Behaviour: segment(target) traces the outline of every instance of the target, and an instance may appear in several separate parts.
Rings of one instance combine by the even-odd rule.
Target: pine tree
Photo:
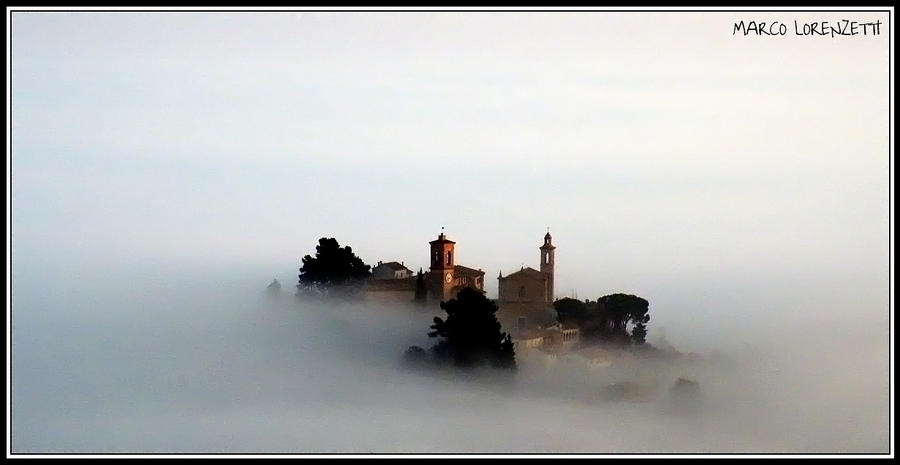
[[[445,302],[441,302],[440,306],[447,314],[446,320],[436,317],[428,336],[442,338],[433,349],[438,361],[451,362],[460,367],[473,367],[489,365],[494,367],[516,369],[514,346],[509,335],[501,331],[501,325],[495,315],[498,310],[497,304],[488,299],[479,291],[467,287],[459,292],[456,298]]]
[[[335,288],[340,287],[351,291],[353,286],[359,284],[371,275],[370,266],[366,264],[352,252],[352,248],[348,246],[341,247],[335,238],[319,238],[319,244],[316,248],[316,257],[308,255],[303,257],[299,275],[298,294],[312,294],[327,295]]]

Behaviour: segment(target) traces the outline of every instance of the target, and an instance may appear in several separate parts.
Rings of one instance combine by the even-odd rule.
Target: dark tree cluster
[[[698,413],[701,409],[704,401],[702,392],[697,382],[693,380],[682,378],[678,378],[674,384],[669,390],[669,397],[665,399],[662,405],[665,412],[678,415],[693,415]]]
[[[554,308],[561,323],[573,324],[579,327],[582,337],[586,340],[614,342],[624,344],[632,343],[636,345],[641,345],[645,343],[647,332],[647,324],[650,318],[648,313],[649,307],[648,301],[640,297],[632,295],[618,293],[601,297],[596,301],[563,298],[554,302]],[[628,328],[631,323],[631,332],[629,335]]]
[[[341,294],[353,294],[366,278],[371,276],[370,267],[354,254],[351,247],[347,246],[341,247],[336,238],[319,238],[315,257],[307,255],[302,258],[298,286],[298,295],[317,295],[321,296]]]
[[[497,305],[477,290],[467,288],[460,291],[456,297],[439,305],[447,314],[446,320],[436,316],[428,336],[440,339],[431,350],[432,355],[430,359],[424,349],[414,346],[409,348],[405,355],[406,363],[420,365],[429,360],[439,365],[450,365],[461,368],[486,367],[512,369],[516,368],[514,348],[510,336],[501,331],[501,325],[495,315],[498,309]]]
[[[423,272],[421,267],[417,274],[416,279],[416,284],[414,296],[414,301],[418,303],[424,303],[427,298],[427,284],[425,281]]]

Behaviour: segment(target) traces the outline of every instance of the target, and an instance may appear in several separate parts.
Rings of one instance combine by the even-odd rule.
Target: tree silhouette
[[[594,301],[581,301],[569,298],[560,299],[554,302],[554,307],[557,313],[557,319],[562,323],[570,323],[578,326],[584,339],[590,340],[618,342],[624,344],[633,343],[637,345],[644,344],[647,332],[647,324],[650,318],[648,313],[649,305],[648,301],[638,296],[618,293],[604,296]],[[627,331],[627,326],[630,322],[633,326],[630,336]]]
[[[643,345],[645,342],[647,331],[646,326],[646,322],[649,321],[649,315],[647,315],[644,317],[646,321],[641,321],[635,324],[632,330],[631,338],[633,343],[637,345]]]
[[[351,246],[340,247],[337,239],[324,237],[319,239],[315,257],[308,255],[303,257],[299,276],[298,295],[308,294],[328,295],[338,288],[352,292],[353,286],[359,284],[371,275],[370,266],[365,264],[360,258],[353,254]]]
[[[586,302],[571,298],[565,297],[554,302],[553,306],[557,313],[557,318],[560,323],[570,323],[580,326],[589,319]]]
[[[618,293],[602,297],[597,301],[602,304],[612,320],[613,336],[619,338],[626,340],[630,339],[643,345],[646,334],[646,324],[649,320],[648,310],[649,306],[648,301],[638,296],[627,294]],[[632,334],[629,338],[626,328],[629,322],[635,325],[635,328],[639,328],[636,335],[632,330]]]
[[[425,281],[423,272],[421,267],[416,278],[416,284],[414,296],[414,302],[424,303],[427,297],[427,285]]]
[[[436,359],[440,362],[453,362],[456,366],[468,368],[489,365],[494,367],[516,369],[515,356],[513,344],[509,335],[501,331],[501,325],[495,315],[498,310],[496,303],[488,299],[479,291],[469,288],[460,290],[456,298],[445,302],[441,302],[440,306],[447,314],[446,321],[436,316],[428,336],[442,338],[433,348]]]
[[[560,323],[566,323],[578,326],[582,337],[589,340],[603,340],[610,339],[613,333],[611,321],[606,310],[600,302],[587,300],[583,301],[566,297],[554,302],[553,306],[557,313],[557,318]]]
[[[414,368],[418,368],[426,365],[429,359],[426,351],[422,348],[418,346],[410,346],[404,354],[404,362],[407,367]]]

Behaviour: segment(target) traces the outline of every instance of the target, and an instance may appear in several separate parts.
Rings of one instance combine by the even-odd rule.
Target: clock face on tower
[[[451,273],[447,273],[445,276],[445,281],[448,283],[450,283],[452,279],[452,277]]]

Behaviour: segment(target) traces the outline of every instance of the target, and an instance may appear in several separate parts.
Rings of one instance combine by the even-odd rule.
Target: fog
[[[264,296],[265,278],[252,279],[242,273],[161,270],[121,272],[102,281],[85,268],[82,280],[14,276],[12,343],[12,452],[18,452],[383,453],[545,453],[716,452],[871,453],[888,451],[888,342],[886,313],[834,323],[774,319],[766,332],[749,327],[728,337],[731,341],[688,359],[666,362],[644,360],[592,370],[577,361],[547,365],[532,352],[517,354],[519,368],[513,380],[491,381],[490,377],[411,371],[401,365],[403,351],[410,345],[429,347],[434,341],[425,336],[435,311],[399,306],[306,303],[295,300],[287,281],[280,299]],[[716,322],[698,322],[689,334],[650,321],[648,341],[660,347],[678,340],[699,342],[716,330]],[[604,385],[632,381],[653,390],[649,401],[604,401],[600,395]],[[679,377],[698,382],[703,397],[694,410],[678,411],[668,390]]]
[[[887,11],[836,12],[403,12],[75,12],[15,11],[10,16],[9,268],[11,300],[11,436],[13,452],[661,452],[884,452],[889,448],[892,201],[890,117],[890,34],[825,38],[732,35],[734,21],[890,21]],[[555,246],[555,296],[593,299],[620,291],[650,301],[649,343],[686,354],[680,362],[638,361],[595,370],[561,359],[551,366],[522,352],[514,381],[404,371],[399,361],[408,345],[429,346],[430,313],[398,306],[318,305],[264,298],[265,286],[276,276],[290,295],[302,260],[322,237],[334,237],[369,264],[402,260],[412,271],[428,267],[428,245],[445,227],[458,264],[484,270],[487,297],[497,298],[497,276],[538,264],[538,249],[549,226]],[[668,394],[679,377],[697,381],[703,400],[687,413]],[[643,402],[603,400],[603,388],[631,381],[649,390]]]

